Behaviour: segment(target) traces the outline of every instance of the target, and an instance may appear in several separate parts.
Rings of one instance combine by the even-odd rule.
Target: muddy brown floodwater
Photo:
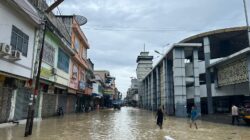
[[[190,129],[187,119],[171,117],[166,117],[162,130],[157,127],[153,112],[129,107],[124,107],[120,110],[116,110],[110,109],[95,111],[87,113],[67,115],[63,117],[56,117],[45,119],[34,124],[33,134],[28,137],[23,137],[25,125],[19,124],[21,125],[9,127],[0,128],[0,139],[3,140],[163,140],[164,136],[168,135],[177,140],[250,140],[250,127],[243,126],[243,127],[200,121],[198,121],[198,131],[194,127]]]

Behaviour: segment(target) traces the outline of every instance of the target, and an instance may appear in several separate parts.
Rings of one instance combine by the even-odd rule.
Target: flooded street
[[[33,133],[30,137],[23,137],[25,125],[21,124],[17,126],[11,127],[0,128],[0,139],[3,140],[68,140],[72,139],[77,140],[139,140],[162,140],[166,134],[178,140],[250,140],[250,127],[241,126],[241,127],[224,124],[214,124],[216,123],[198,121],[199,130],[189,128],[188,120],[179,118],[167,117],[164,123],[162,130],[156,126],[154,116],[155,114],[149,111],[126,107],[124,107],[120,110],[114,110],[112,109],[96,111],[80,114],[65,115],[64,117],[57,117],[45,119],[38,123],[35,123]]]

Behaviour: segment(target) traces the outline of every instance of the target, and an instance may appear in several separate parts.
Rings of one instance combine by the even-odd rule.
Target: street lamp
[[[160,51],[154,50],[154,52],[163,56],[164,56],[164,51],[165,53],[164,48],[170,45],[170,43],[166,43],[168,44],[162,45],[162,53],[158,52]]]
[[[24,136],[26,137],[32,134],[33,124],[35,109],[34,110],[35,106],[36,100],[38,93],[39,82],[40,78],[41,68],[42,59],[43,55],[44,45],[45,38],[46,26],[47,23],[44,16],[45,16],[43,12],[43,18],[42,18],[44,23],[43,23],[44,28],[42,28],[43,32],[42,42],[41,49],[39,54],[38,69],[35,82],[35,86],[34,90],[33,95],[31,95],[30,101],[28,109],[27,121],[26,122],[25,132]],[[64,1],[65,0],[56,0],[52,5],[48,7],[45,11],[47,13],[51,12],[51,11]]]
[[[165,54],[163,54],[156,50],[154,50],[154,52],[163,56]]]

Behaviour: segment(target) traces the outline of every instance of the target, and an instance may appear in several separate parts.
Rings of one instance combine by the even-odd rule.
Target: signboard
[[[105,89],[104,92],[104,94],[113,94],[113,90],[109,89]]]
[[[49,79],[52,75],[52,71],[46,68],[42,67],[41,70],[41,75],[40,73],[41,77],[43,77]]]
[[[84,81],[79,81],[79,89],[81,90],[85,89],[85,85]]]
[[[3,86],[5,80],[5,76],[1,75],[0,76],[0,86]]]

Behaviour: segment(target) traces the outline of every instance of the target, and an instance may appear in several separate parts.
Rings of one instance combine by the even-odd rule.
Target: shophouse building
[[[37,44],[36,34],[40,27],[41,20],[39,16],[38,11],[26,0],[18,1],[20,0],[11,0],[13,1],[2,0],[0,3],[0,30],[3,34],[0,34],[0,98],[2,99],[0,105],[1,110],[0,119],[0,123],[25,118],[27,114],[27,109],[28,104],[23,104],[24,101],[30,97],[30,92],[31,80],[33,77],[33,58],[34,49]]]

